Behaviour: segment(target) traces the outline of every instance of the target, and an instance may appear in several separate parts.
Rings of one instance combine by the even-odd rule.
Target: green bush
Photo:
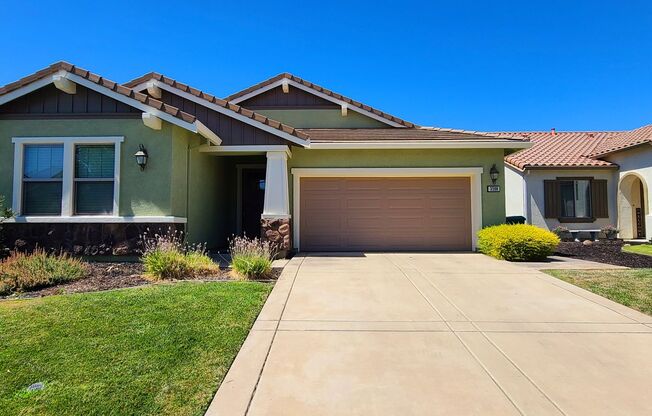
[[[532,225],[522,224],[516,224],[512,225],[502,225],[487,227],[478,232],[478,247],[481,252],[496,258],[511,261],[539,261],[554,253],[555,250],[560,241],[559,237],[551,232]]]
[[[270,243],[257,238],[251,239],[244,237],[235,237],[230,242],[231,266],[233,270],[239,277],[249,279],[263,278],[268,276],[271,272],[272,268],[272,260],[275,254]]]
[[[85,263],[66,254],[48,254],[42,249],[38,249],[29,254],[13,252],[0,263],[0,295],[5,295],[15,292],[20,292],[67,282],[79,279],[88,274],[88,268]]]
[[[170,230],[165,234],[159,235],[157,234],[150,238],[146,234],[140,238],[144,246],[142,260],[146,275],[154,279],[184,279],[212,275],[219,273],[219,266],[207,255],[203,245],[189,246],[184,244],[181,234]]]

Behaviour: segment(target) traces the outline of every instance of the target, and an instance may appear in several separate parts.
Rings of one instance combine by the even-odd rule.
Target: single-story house
[[[652,239],[652,216],[649,209],[652,203],[649,187],[652,182],[652,124],[629,131],[557,132],[518,132],[502,133],[517,138],[524,138],[533,143],[533,147],[505,156],[506,205],[507,216],[524,216],[529,223],[552,230],[560,225],[572,230],[598,230],[611,224],[620,230],[619,237],[626,239]]]
[[[148,228],[184,230],[189,241],[206,242],[209,248],[223,248],[232,234],[260,235],[281,245],[284,250],[323,251],[371,250],[474,250],[478,229],[505,221],[503,157],[531,145],[527,139],[507,135],[419,126],[289,74],[281,74],[222,99],[157,73],[149,73],[122,85],[62,61],[0,88],[0,191],[17,215],[4,226],[10,244],[60,246],[77,252],[120,253],[132,251],[138,236]]]

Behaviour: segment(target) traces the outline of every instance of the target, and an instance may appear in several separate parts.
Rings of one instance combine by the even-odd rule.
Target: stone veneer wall
[[[290,253],[292,249],[291,226],[291,222],[289,218],[279,218],[277,219],[261,219],[261,238],[274,244],[278,253],[277,257],[282,258],[287,257]]]
[[[154,223],[4,223],[3,228],[4,243],[9,249],[23,251],[30,251],[37,247],[43,248],[48,251],[62,251],[77,255],[132,255],[139,254],[140,236],[146,232],[150,234],[165,233],[170,230],[181,232],[185,229],[184,224],[170,223],[166,224]]]

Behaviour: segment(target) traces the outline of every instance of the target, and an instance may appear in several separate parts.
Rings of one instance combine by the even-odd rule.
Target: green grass
[[[652,269],[622,269],[620,270],[546,270],[545,272],[553,276],[614,301],[652,316]]]
[[[183,282],[112,291],[0,302],[0,415],[202,415],[249,331],[271,288],[269,284],[250,282]],[[45,389],[29,393],[26,388],[35,382],[45,382]]]
[[[641,245],[636,245],[624,246],[622,250],[628,252],[652,256],[652,244],[639,244]]]

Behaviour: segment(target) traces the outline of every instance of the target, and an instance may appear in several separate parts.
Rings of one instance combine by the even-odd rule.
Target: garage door
[[[470,179],[466,177],[454,178],[435,178],[431,177],[413,178],[358,177],[354,178],[311,178],[300,179],[300,247],[302,251],[426,250],[471,250],[471,218]]]

